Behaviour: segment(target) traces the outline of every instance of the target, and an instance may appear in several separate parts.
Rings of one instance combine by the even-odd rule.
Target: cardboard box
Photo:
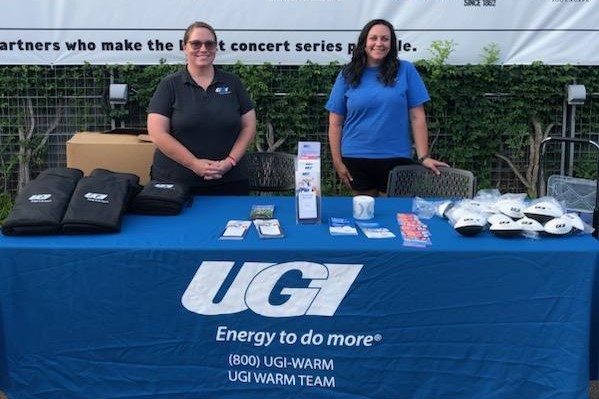
[[[89,175],[95,168],[102,168],[117,172],[123,172],[132,173],[139,176],[141,185],[146,184],[150,179],[149,175],[155,149],[156,148],[147,135],[112,134],[88,132],[79,132],[67,141],[67,167],[77,168],[83,171],[85,175]]]

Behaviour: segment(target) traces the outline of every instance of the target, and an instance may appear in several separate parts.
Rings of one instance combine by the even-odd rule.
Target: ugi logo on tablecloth
[[[362,268],[363,264],[325,264],[303,261],[280,263],[245,262],[222,298],[218,303],[213,302],[235,263],[231,261],[203,261],[182,297],[182,305],[192,312],[204,315],[232,314],[249,309],[258,314],[269,317],[287,317],[307,315],[332,316],[335,312]],[[277,284],[285,274],[294,271],[301,271],[302,279],[311,281],[306,287],[285,287],[277,291],[286,296],[287,300],[280,304],[273,304],[268,300]]]

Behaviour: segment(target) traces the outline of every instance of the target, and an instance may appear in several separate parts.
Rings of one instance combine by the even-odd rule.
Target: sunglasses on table
[[[211,40],[206,41],[192,40],[194,41],[189,41],[187,42],[193,50],[200,50],[203,46],[207,49],[205,50],[211,51],[215,49],[217,44],[215,41],[211,41]]]

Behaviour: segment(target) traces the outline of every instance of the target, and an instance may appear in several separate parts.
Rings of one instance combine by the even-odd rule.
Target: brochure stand
[[[297,165],[295,173],[296,218],[297,223],[304,224],[321,223],[321,177],[320,142],[298,142],[298,149]]]

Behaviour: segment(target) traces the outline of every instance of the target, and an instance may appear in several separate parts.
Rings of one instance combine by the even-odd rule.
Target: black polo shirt
[[[195,83],[185,68],[166,77],[159,84],[149,104],[148,113],[157,113],[170,118],[171,134],[198,158],[217,160],[226,158],[238,137],[241,129],[241,116],[255,107],[239,78],[235,75],[215,68],[214,80],[206,90]],[[219,180],[206,180],[164,155],[159,149],[155,151],[151,174],[153,179],[165,181],[175,181],[195,186],[217,185],[222,182],[240,181],[247,178],[247,165],[243,159]]]

